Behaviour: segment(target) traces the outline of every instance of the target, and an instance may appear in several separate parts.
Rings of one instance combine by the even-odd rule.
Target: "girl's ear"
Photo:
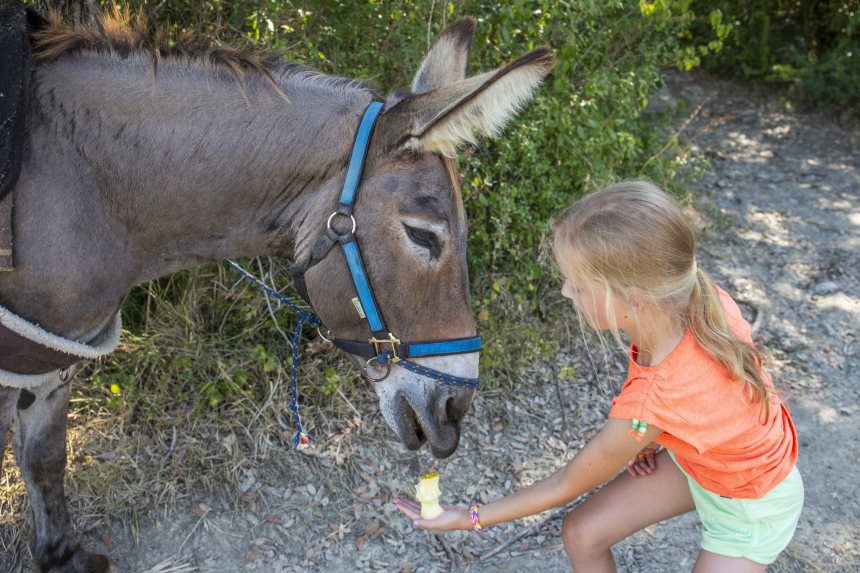
[[[646,302],[641,298],[634,295],[636,294],[628,294],[626,297],[627,304],[631,311],[637,314],[641,314],[647,306]]]

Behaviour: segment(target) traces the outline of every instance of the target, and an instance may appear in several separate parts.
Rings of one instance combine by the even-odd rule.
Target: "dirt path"
[[[441,472],[448,500],[489,499],[548,474],[566,461],[603,422],[609,403],[606,371],[623,372],[622,360],[593,369],[578,335],[572,335],[569,351],[525,374],[516,395],[481,392],[470,414],[460,451],[440,464],[426,454],[407,453],[383,426],[369,389],[352,418],[318,439],[320,444],[309,456],[282,450],[247,468],[238,491],[212,491],[165,515],[156,512],[144,522],[126,523],[122,507],[115,517],[107,516],[83,535],[88,546],[111,553],[120,571],[160,573],[194,571],[442,571],[569,572],[559,536],[562,512],[558,511],[521,523],[494,528],[483,538],[465,532],[438,536],[414,530],[388,501],[410,491],[418,475],[432,467]],[[691,106],[678,119],[682,137],[713,161],[714,173],[700,182],[696,207],[691,212],[702,231],[700,263],[737,298],[756,327],[758,339],[775,353],[778,380],[788,394],[801,443],[800,466],[807,487],[806,506],[795,539],[771,571],[860,571],[860,500],[855,492],[860,456],[860,385],[860,192],[860,134],[821,116],[792,114],[733,85],[695,76],[673,77],[661,101],[690,100]],[[646,529],[615,548],[620,571],[669,572],[690,570],[697,551],[699,527],[693,513]],[[29,572],[29,553],[20,543],[14,554],[0,555],[0,570]]]

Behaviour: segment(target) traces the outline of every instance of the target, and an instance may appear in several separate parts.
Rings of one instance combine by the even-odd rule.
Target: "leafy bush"
[[[723,51],[705,58],[704,64],[707,68],[786,87],[789,94],[810,106],[839,106],[855,111],[860,108],[860,0],[762,0],[754,3],[741,0],[726,0],[712,1],[696,0],[693,5],[717,6],[733,24],[733,29],[727,40]]]

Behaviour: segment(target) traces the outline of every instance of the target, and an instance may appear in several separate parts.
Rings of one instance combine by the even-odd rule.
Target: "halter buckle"
[[[402,342],[389,331],[387,339],[378,339],[374,337],[369,339],[369,343],[373,345],[375,353],[379,356],[382,352],[381,345],[386,344],[390,345],[392,356],[389,361],[393,363],[401,360],[397,353],[397,346]]]

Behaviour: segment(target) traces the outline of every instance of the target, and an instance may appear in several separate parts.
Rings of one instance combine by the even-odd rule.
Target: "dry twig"
[[[541,520],[524,529],[507,540],[501,543],[491,550],[483,554],[480,558],[481,561],[487,561],[493,556],[500,552],[521,539],[536,532],[546,523],[550,520],[560,515],[565,510],[564,508],[552,512]]]

